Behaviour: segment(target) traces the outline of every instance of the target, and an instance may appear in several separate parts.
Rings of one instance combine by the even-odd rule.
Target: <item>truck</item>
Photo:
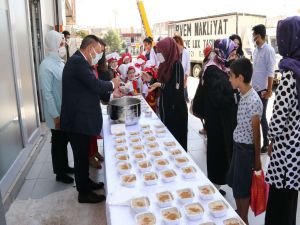
[[[276,37],[276,27],[268,27],[266,30],[266,42],[271,45],[274,49],[275,51],[276,61],[274,74],[273,85],[276,86],[278,85],[281,79],[281,73],[280,73],[278,65],[282,57],[279,53],[278,48]]]
[[[266,24],[266,15],[260,15],[234,12],[236,13],[222,14],[204,17],[182,20],[170,22],[168,26],[168,36],[172,37],[176,34],[178,34],[183,38],[185,46],[189,51],[191,62],[191,75],[198,78],[202,67],[202,62],[204,58],[203,50],[208,45],[213,46],[215,40],[218,39],[228,37],[233,34],[238,34],[241,38],[245,57],[252,59],[252,55],[254,48],[254,44],[252,38],[252,27],[258,24]]]

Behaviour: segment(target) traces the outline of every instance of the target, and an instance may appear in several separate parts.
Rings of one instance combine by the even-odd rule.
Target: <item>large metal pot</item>
[[[141,113],[141,100],[137,98],[125,96],[124,97],[116,99],[114,99],[110,101],[108,107],[107,105],[108,116],[109,114],[111,120],[115,123],[124,123],[127,125],[133,125],[137,123],[140,117]]]

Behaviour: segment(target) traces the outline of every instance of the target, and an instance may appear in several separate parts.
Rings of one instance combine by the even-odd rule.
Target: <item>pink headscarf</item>
[[[179,50],[177,45],[173,38],[167,37],[160,41],[156,44],[158,51],[161,52],[165,59],[165,62],[159,64],[158,73],[158,79],[159,81],[164,83],[169,81],[172,75],[173,66],[176,61],[179,61],[180,57]]]
[[[208,57],[209,60],[205,63],[203,73],[204,73],[209,66],[213,65],[217,66],[220,70],[222,70],[227,73],[228,71],[229,73],[229,68],[225,67],[225,63],[228,59],[230,55],[233,51],[237,49],[237,47],[235,43],[231,40],[229,38],[226,38],[222,39],[217,39],[214,44],[214,47],[213,51],[211,51]]]

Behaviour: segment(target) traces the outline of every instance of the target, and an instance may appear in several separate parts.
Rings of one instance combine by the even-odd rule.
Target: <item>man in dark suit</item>
[[[110,96],[113,91],[118,89],[120,82],[117,77],[111,81],[102,81],[95,78],[92,67],[101,59],[104,48],[100,43],[100,39],[93,35],[87,35],[82,42],[80,48],[67,62],[63,71],[62,86],[61,129],[66,132],[73,150],[76,187],[79,193],[78,200],[81,203],[97,203],[105,200],[105,196],[96,194],[91,190],[101,189],[105,185],[102,183],[94,183],[89,177],[89,169],[88,152],[91,136],[95,136],[99,135],[102,127],[102,114],[100,106],[100,100],[109,101]]]

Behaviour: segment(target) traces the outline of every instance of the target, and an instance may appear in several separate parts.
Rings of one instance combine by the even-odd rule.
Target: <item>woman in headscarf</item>
[[[222,185],[226,184],[227,173],[229,168],[233,144],[233,133],[236,123],[236,119],[237,105],[234,98],[234,92],[230,83],[228,74],[230,62],[236,58],[236,47],[233,41],[227,38],[217,40],[214,44],[214,49],[209,54],[203,70],[203,76],[201,82],[202,87],[201,96],[201,110],[203,115],[201,115],[205,122],[205,127],[207,134],[207,169],[208,177],[216,186],[218,188]],[[221,194],[225,194],[224,190],[220,190]],[[196,98],[200,96],[195,96]]]
[[[157,88],[160,88],[160,94],[159,107],[160,117],[162,121],[181,145],[187,152],[187,127],[188,115],[187,106],[185,102],[184,93],[184,74],[182,65],[180,59],[180,55],[178,47],[175,41],[171,38],[167,37],[157,43],[157,58],[159,62],[158,75],[158,82],[151,85],[150,92]]]
[[[52,136],[51,139],[51,150],[53,170],[56,175],[56,179],[57,181],[69,184],[73,183],[73,178],[67,175],[67,173],[74,173],[74,169],[68,166],[68,159],[67,148],[68,140],[65,133],[60,128],[60,117],[62,97],[62,74],[64,66],[64,62],[63,59],[66,53],[65,43],[63,35],[53,30],[47,32],[45,38],[46,50],[48,54],[42,62],[39,68],[39,76],[42,93],[45,118],[48,127],[51,131]]]
[[[276,95],[273,110],[273,114],[270,122],[268,135],[271,142],[269,147],[270,153],[270,161],[267,172],[266,181],[270,184],[270,188],[268,201],[265,220],[266,225],[282,224],[287,225],[296,225],[296,221],[298,197],[298,193],[300,190],[300,115],[300,16],[295,16],[279,21],[277,27],[277,40],[279,53],[283,58],[279,64],[282,75],[279,85],[276,90]]]

